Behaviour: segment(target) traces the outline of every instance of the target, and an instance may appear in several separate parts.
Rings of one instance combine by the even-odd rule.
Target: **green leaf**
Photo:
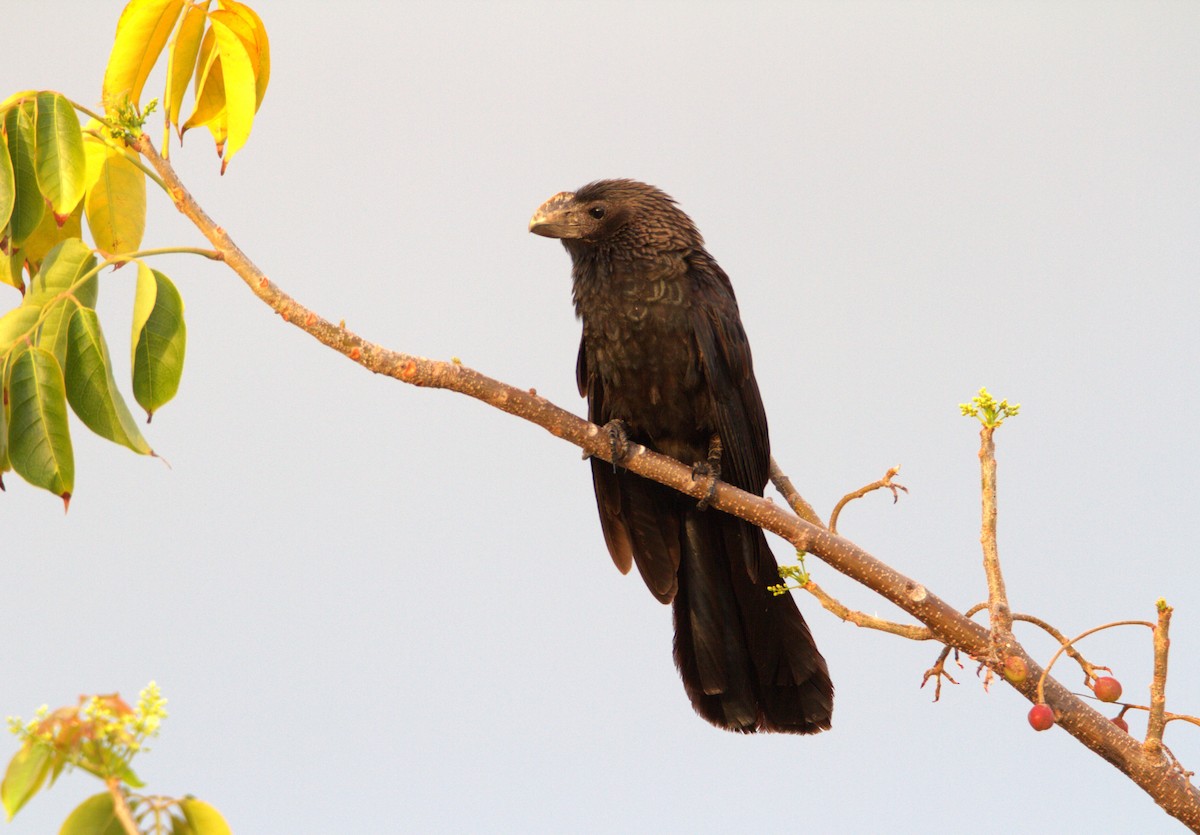
[[[47,789],[53,788],[58,778],[68,763],[67,756],[60,750],[56,750],[53,762],[53,766],[51,772]]]
[[[151,269],[143,261],[135,261],[138,270],[135,291],[132,325],[131,352],[131,365],[135,363],[139,337],[141,332],[147,323],[154,308],[157,297],[158,284]]]
[[[94,275],[82,283],[78,283],[83,276],[95,267],[96,259],[91,250],[78,239],[68,239],[55,246],[46,256],[39,271],[30,282],[30,287],[22,307],[42,308],[45,315],[34,344],[50,350],[61,368],[66,369],[68,328],[71,316],[79,306],[94,307],[98,293],[98,278]],[[72,289],[71,295],[63,298],[55,298]]]
[[[174,813],[170,815],[171,827],[169,831],[169,835],[195,835],[194,831],[184,818]]]
[[[8,450],[8,426],[9,420],[8,416],[7,375],[9,357],[3,354],[0,358],[0,490],[4,490],[3,479],[3,474],[12,469]]]
[[[182,299],[172,282],[159,271],[150,269],[140,262],[134,308],[132,348],[133,386],[136,400],[147,412],[148,422],[156,410],[173,398],[177,392],[183,368],[186,344],[186,328],[183,316],[184,309]]]
[[[93,251],[77,237],[57,243],[43,259],[41,267],[31,280],[23,305],[27,307],[40,307],[61,293],[75,286],[82,276],[95,268],[97,262]],[[73,295],[82,306],[94,308],[98,294],[98,278],[94,275],[74,289]]]
[[[96,312],[89,308],[78,308],[70,319],[65,382],[68,402],[81,421],[96,434],[141,454],[151,454],[152,450],[141,434],[134,419],[116,386],[109,354]]]
[[[192,797],[188,797],[179,801],[179,806],[194,835],[232,835],[232,831],[226,821],[216,808],[205,802]]]
[[[42,787],[49,773],[54,755],[53,750],[47,746],[27,742],[10,760],[3,780],[0,784],[0,795],[9,821]]]
[[[35,157],[39,188],[50,204],[56,219],[65,219],[83,197],[86,177],[86,165],[81,127],[72,106],[63,95],[53,92],[38,93],[36,104]]]
[[[75,311],[79,309],[79,305],[71,299],[63,299],[44,309],[45,316],[32,344],[50,350],[65,375],[67,367],[67,353],[69,337],[69,323]]]
[[[136,774],[128,763],[123,761],[118,761],[115,765],[115,775],[126,785],[134,789],[144,788],[145,784]]]
[[[0,155],[0,230],[7,226],[13,210],[15,199],[15,176],[11,158],[7,152],[7,140],[0,132],[0,150],[4,150]]]
[[[14,470],[29,483],[59,495],[68,507],[73,488],[74,463],[67,419],[67,406],[62,372],[52,353],[41,348],[21,349],[12,359],[9,375],[9,455]]]
[[[125,831],[115,813],[112,795],[106,792],[91,796],[74,809],[60,828],[59,835],[125,835]]]
[[[145,173],[132,162],[128,152],[112,148],[107,148],[96,179],[86,195],[86,217],[97,248],[109,254],[116,254],[135,251],[140,245],[145,228],[146,212],[146,196]]]
[[[13,246],[20,246],[37,227],[45,211],[45,202],[38,187],[35,160],[35,104],[31,101],[9,109],[5,116],[5,127],[9,157],[14,174],[14,200],[10,222],[10,238]]]

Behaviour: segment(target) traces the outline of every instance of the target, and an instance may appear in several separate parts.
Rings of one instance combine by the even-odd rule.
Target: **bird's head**
[[[530,220],[529,231],[542,236],[561,239],[571,248],[573,243],[588,245],[624,243],[635,247],[642,246],[663,249],[674,249],[701,245],[702,241],[692,222],[676,205],[673,199],[656,187],[632,180],[617,179],[592,182],[574,192],[560,192],[541,205]]]

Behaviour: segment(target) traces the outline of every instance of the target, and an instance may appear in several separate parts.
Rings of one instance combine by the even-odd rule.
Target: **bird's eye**
[[[602,219],[605,215],[605,209],[599,206],[595,206],[588,210],[589,215],[596,219]]]

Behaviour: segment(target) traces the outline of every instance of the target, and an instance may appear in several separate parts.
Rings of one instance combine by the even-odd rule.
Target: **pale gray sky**
[[[1200,312],[1200,7],[1193,2],[650,4],[256,3],[272,39],[272,83],[250,141],[223,179],[203,130],[172,151],[197,198],[279,284],[315,309],[392,348],[463,362],[582,413],[573,378],[577,339],[565,252],[525,231],[529,215],[549,195],[600,177],[629,176],[661,185],[693,216],[736,286],[771,424],[774,453],[818,509],[900,462],[911,493],[896,506],[876,495],[844,514],[842,532],[962,608],[985,595],[978,548],[977,430],[956,408],[982,385],[1024,407],[999,433],[1001,546],[1012,604],[1074,633],[1113,619],[1150,618],[1160,594],[1175,604],[1170,709],[1200,713],[1200,586],[1194,553]],[[425,832],[1009,832],[1018,818],[1036,831],[1180,832],[1139,789],[1060,730],[1036,735],[1025,723],[1029,704],[1002,685],[985,694],[969,667],[936,705],[918,683],[938,650],[848,626],[801,599],[838,689],[833,731],[814,738],[740,737],[715,731],[692,713],[670,659],[670,611],[611,565],[598,528],[587,469],[572,446],[468,399],[373,378],[279,321],[219,265],[179,257],[158,263],[178,284],[188,309],[189,359],[178,399],[158,414],[146,437],[173,467],[134,456],[73,426],[79,475],[71,511],[10,475],[0,503],[0,713],[23,715],[91,693],[162,684],[173,716],[139,770],[153,792],[194,793],[221,808],[238,833]],[[0,93],[45,86],[94,104],[121,4],[20,0],[0,57]],[[1083,645],[1091,660],[1113,666],[1131,699],[1147,699],[1149,634],[1112,630]],[[99,784],[78,774],[31,803],[5,832],[46,833]],[[101,314],[121,363],[133,276],[127,269],[103,280]],[[148,246],[201,242],[164,199],[154,197]],[[813,561],[816,579],[857,608],[895,615],[889,605]],[[1200,766],[1197,729],[1171,726],[1167,742],[1191,769]],[[1030,650],[1048,659],[1051,641],[1024,631]]]

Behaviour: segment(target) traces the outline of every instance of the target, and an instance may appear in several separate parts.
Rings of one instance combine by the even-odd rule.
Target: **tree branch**
[[[611,443],[602,429],[533,393],[502,383],[455,362],[441,362],[383,348],[325,319],[301,305],[268,279],[195,202],[171,167],[158,154],[145,133],[134,144],[163,179],[176,206],[194,223],[254,294],[288,322],[367,369],[416,386],[447,389],[467,395],[536,424],[599,459],[611,462]],[[899,573],[853,543],[791,513],[767,499],[718,481],[708,503],[787,539],[796,549],[815,554],[831,567],[882,595],[926,625],[934,638],[978,658],[986,657],[993,645],[989,633],[919,583]],[[1200,832],[1200,793],[1162,753],[1151,753],[1051,677],[1045,680],[1045,700],[1056,711],[1059,725],[1128,776],[1169,813]],[[699,500],[708,496],[708,480],[693,480],[691,467],[633,444],[620,464],[630,471],[666,485]],[[1032,701],[1041,669],[1015,641],[1007,653],[1024,658],[1031,675],[1011,685]]]
[[[1163,600],[1159,600],[1157,605],[1158,617],[1153,635],[1154,653],[1154,670],[1151,687],[1151,698],[1146,740],[1144,744],[1147,751],[1155,754],[1162,748],[1162,737],[1165,726],[1165,690],[1168,660],[1169,640],[1169,626],[1173,609]]]
[[[997,496],[995,448],[993,434],[998,425],[985,423],[981,430],[981,446],[979,454],[981,470],[982,515],[981,540],[985,573],[989,592],[989,619],[993,643],[998,647],[1005,646],[1011,637],[1012,620],[999,561],[997,542]]]

